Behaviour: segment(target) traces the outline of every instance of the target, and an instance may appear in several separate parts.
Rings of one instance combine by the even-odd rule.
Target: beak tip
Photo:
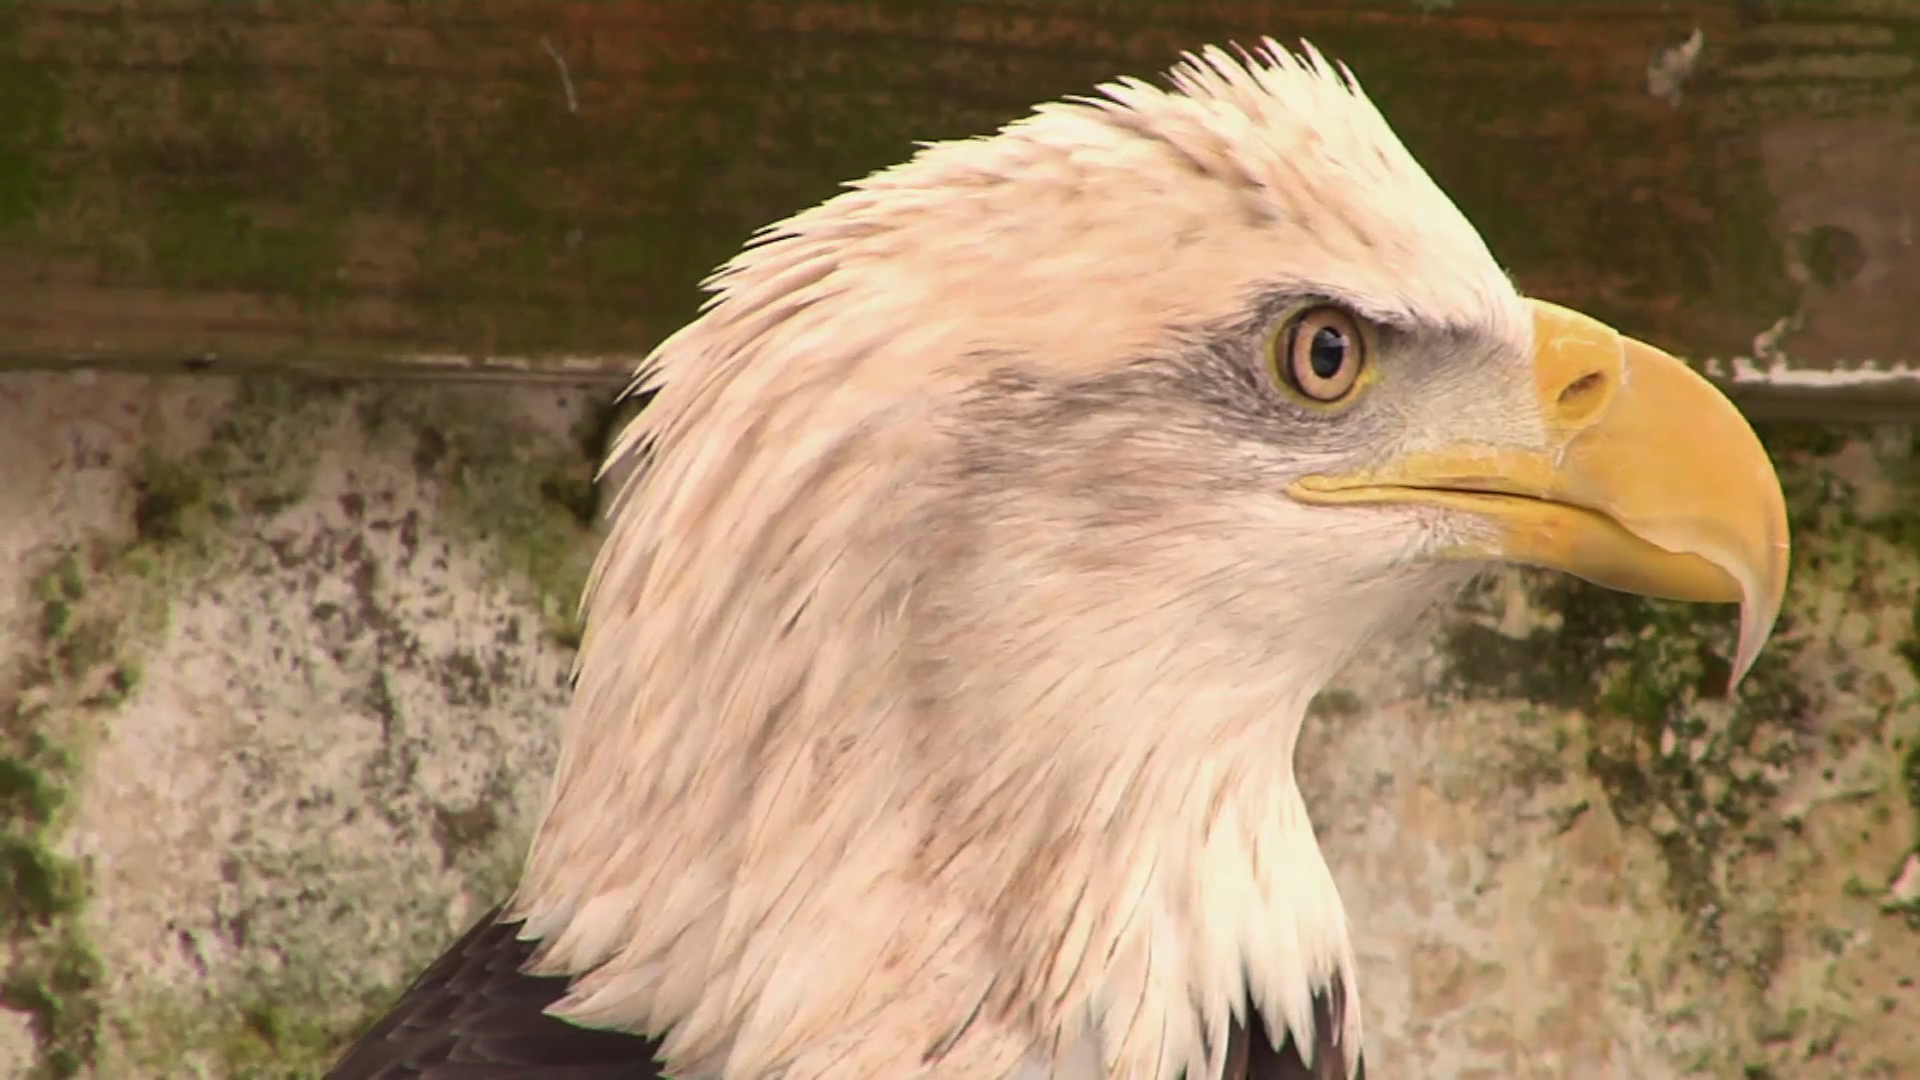
[[[1784,550],[1781,554],[1783,565],[1779,573],[1771,575],[1766,588],[1746,588],[1743,601],[1740,633],[1728,688],[1729,697],[1734,693],[1751,670],[1775,630],[1783,604],[1786,589],[1785,556]]]

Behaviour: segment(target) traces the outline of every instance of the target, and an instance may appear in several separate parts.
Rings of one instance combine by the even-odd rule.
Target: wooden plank
[[[1528,291],[1577,305],[1700,361],[1755,409],[1774,415],[1920,417],[1920,249],[1912,240],[1920,209],[1920,0],[1374,2],[1110,3],[1087,0],[676,0],[240,3],[233,0],[0,3],[0,367],[80,366],[611,382],[694,308],[697,280],[753,230],[910,151],[913,140],[982,133],[1038,102],[1123,73],[1151,74],[1202,42],[1307,37],[1347,62]]]

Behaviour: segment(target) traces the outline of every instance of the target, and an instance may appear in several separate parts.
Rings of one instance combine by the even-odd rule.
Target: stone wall
[[[0,1014],[0,1077],[317,1077],[319,1059],[463,925],[509,887],[556,748],[553,722],[566,699],[575,596],[592,548],[592,463],[604,411],[580,392],[331,387],[252,382],[16,375],[0,378],[0,566],[0,783],[7,975]]]
[[[614,416],[597,393],[566,391],[9,373],[0,384],[0,960],[0,1078],[318,1078],[330,1051],[511,882],[552,762],[574,636],[573,604],[594,544],[592,467]],[[1799,533],[1793,587],[1781,633],[1736,700],[1722,698],[1732,612],[1652,603],[1528,573],[1501,575],[1408,638],[1363,659],[1320,699],[1299,763],[1360,941],[1370,1047],[1382,1077],[1857,1078],[1920,1075],[1920,697],[1916,693],[1920,510],[1908,428],[1766,431],[1782,463]]]
[[[1764,429],[1787,486],[1797,543],[1789,598],[1776,639],[1731,701],[1724,694],[1734,630],[1732,611],[1621,597],[1569,579],[1516,572],[1494,578],[1432,624],[1429,639],[1360,661],[1320,703],[1325,716],[1303,743],[1301,763],[1324,842],[1357,924],[1375,1045],[1388,1075],[1460,1078],[1727,1078],[1763,1080],[1920,1076],[1920,708],[1914,671],[1920,663],[1920,501],[1915,500],[1911,429]]]

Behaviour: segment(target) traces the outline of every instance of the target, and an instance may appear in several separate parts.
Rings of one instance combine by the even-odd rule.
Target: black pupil
[[[1348,344],[1346,335],[1337,329],[1323,326],[1314,333],[1309,348],[1308,361],[1313,374],[1320,379],[1332,379],[1342,370],[1348,354]]]

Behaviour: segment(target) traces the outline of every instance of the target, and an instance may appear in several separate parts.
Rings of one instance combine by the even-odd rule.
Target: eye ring
[[[1336,404],[1350,396],[1359,384],[1368,359],[1367,340],[1356,317],[1340,306],[1321,305],[1303,311],[1288,321],[1281,333],[1275,335],[1272,362],[1283,385],[1312,404],[1325,405]]]

